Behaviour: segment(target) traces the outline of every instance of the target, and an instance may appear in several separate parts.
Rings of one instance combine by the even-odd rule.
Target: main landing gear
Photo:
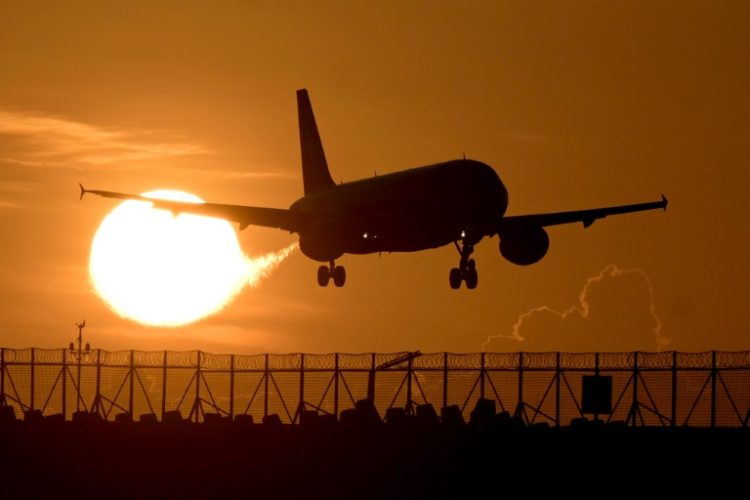
[[[475,289],[478,283],[478,274],[476,268],[476,260],[469,258],[474,249],[473,245],[464,242],[459,246],[458,242],[454,242],[459,252],[460,256],[459,268],[450,269],[449,280],[451,289],[459,289],[464,280],[468,289]]]
[[[344,266],[336,266],[334,261],[332,260],[328,266],[323,265],[319,267],[317,275],[318,284],[322,287],[326,287],[331,279],[336,287],[340,287],[344,286],[346,279],[346,272]]]

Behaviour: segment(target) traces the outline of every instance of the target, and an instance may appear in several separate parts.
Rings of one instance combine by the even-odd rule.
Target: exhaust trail
[[[246,267],[245,274],[245,285],[255,288],[267,277],[288,257],[298,248],[298,243],[296,242],[280,250],[253,257],[245,255],[245,263]]]
[[[550,314],[564,320],[575,313],[585,320],[589,317],[591,310],[589,300],[589,294],[592,287],[606,279],[613,279],[628,275],[636,275],[641,277],[647,285],[649,300],[649,311],[654,323],[652,331],[657,345],[657,350],[663,350],[673,339],[665,337],[662,331],[662,323],[657,313],[654,300],[654,289],[652,281],[646,272],[641,269],[624,269],[614,264],[608,264],[597,274],[588,278],[581,291],[578,298],[578,304],[561,311],[556,310],[546,305],[533,308],[518,317],[509,333],[500,333],[488,336],[481,346],[481,350],[484,352],[493,339],[505,338],[521,342],[525,340],[522,331],[524,324],[531,318],[539,314]]]

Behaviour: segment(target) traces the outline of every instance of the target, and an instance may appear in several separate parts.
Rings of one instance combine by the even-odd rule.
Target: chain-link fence
[[[208,413],[232,418],[238,415],[252,415],[256,422],[273,413],[286,423],[299,423],[304,410],[337,416],[363,398],[372,400],[382,417],[392,408],[401,408],[412,414],[419,405],[431,404],[434,408],[457,407],[466,420],[479,399],[494,400],[499,410],[521,418],[527,423],[546,422],[551,425],[564,425],[585,414],[584,379],[594,374],[609,381],[608,408],[599,418],[641,426],[746,427],[750,418],[750,352],[657,353],[498,353],[288,354],[220,355],[199,352],[92,351],[87,353],[62,349],[1,349],[0,354],[0,405],[12,407],[19,418],[28,412],[72,418],[74,412],[97,413],[108,421],[125,412],[135,419],[147,413],[163,420],[165,413],[177,411],[193,422],[203,421]]]

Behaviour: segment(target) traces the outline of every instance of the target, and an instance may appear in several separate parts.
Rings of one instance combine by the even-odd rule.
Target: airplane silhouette
[[[157,208],[179,213],[188,213],[220,218],[239,223],[240,231],[250,224],[286,230],[299,235],[299,247],[308,258],[329,264],[319,266],[317,277],[319,286],[327,286],[331,279],[338,288],[346,282],[346,269],[334,262],[345,254],[367,254],[381,252],[412,252],[454,244],[460,255],[459,266],[450,270],[449,283],[452,289],[460,288],[463,281],[470,290],[478,285],[478,276],[475,260],[471,258],[474,247],[484,237],[500,236],[499,250],[502,256],[516,265],[530,265],[542,259],[548,251],[549,239],[545,226],[581,222],[585,229],[598,219],[617,214],[667,208],[668,200],[662,194],[661,201],[566,212],[505,216],[509,194],[495,170],[487,164],[464,158],[336,185],[330,174],[307,90],[302,88],[297,95],[304,195],[287,209],[208,203],[199,204],[153,199],[139,195],[88,189],[79,184],[81,200],[86,193],[112,198],[147,201]]]

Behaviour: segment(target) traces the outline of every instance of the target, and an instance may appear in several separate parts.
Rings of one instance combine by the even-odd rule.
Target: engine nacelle
[[[343,236],[340,224],[330,223],[324,223],[316,226],[311,230],[300,235],[299,245],[303,254],[316,261],[325,262],[331,261],[342,256],[344,252],[343,245]]]
[[[500,234],[500,238],[499,249],[502,256],[509,261],[517,265],[528,265],[533,264],[541,260],[546,254],[549,248],[549,236],[543,228],[534,226],[522,227],[507,230]]]

